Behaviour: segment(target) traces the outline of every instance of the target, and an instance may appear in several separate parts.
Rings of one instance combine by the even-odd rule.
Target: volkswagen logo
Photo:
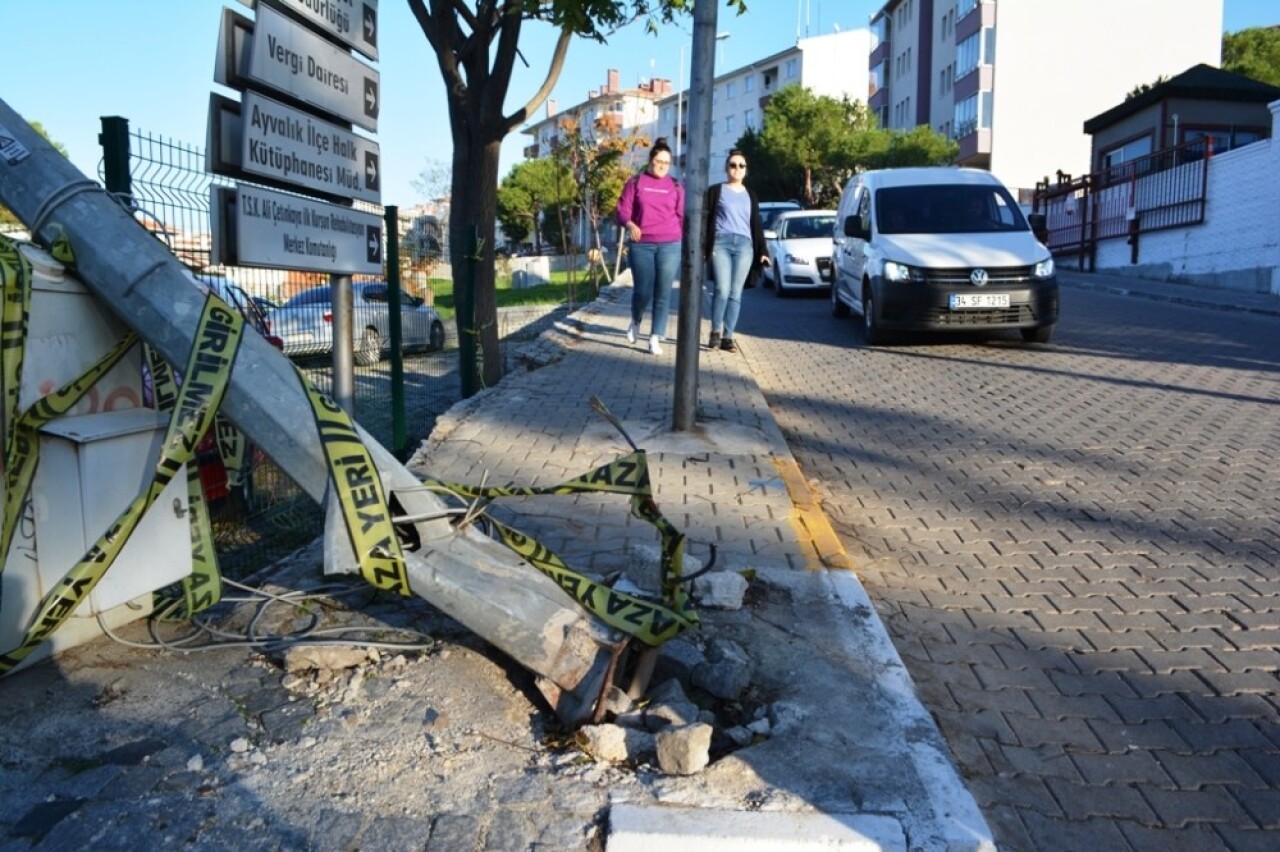
[[[978,268],[973,270],[970,276],[970,281],[974,286],[981,287],[985,286],[989,282],[989,277],[987,271],[981,268]]]

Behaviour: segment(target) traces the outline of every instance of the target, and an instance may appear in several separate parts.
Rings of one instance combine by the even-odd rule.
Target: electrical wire
[[[223,578],[224,585],[241,590],[246,594],[223,597],[218,606],[233,605],[232,615],[239,606],[252,605],[254,610],[243,630],[238,632],[227,629],[208,615],[193,615],[183,620],[190,627],[182,636],[168,637],[161,635],[159,625],[185,602],[175,598],[160,604],[148,619],[148,633],[152,641],[144,642],[127,639],[115,633],[106,622],[101,612],[97,614],[98,624],[107,637],[124,646],[148,650],[163,650],[181,654],[236,648],[248,648],[266,652],[278,651],[295,646],[331,645],[397,651],[424,651],[433,648],[436,642],[429,635],[413,629],[383,625],[352,625],[321,627],[319,611],[308,612],[308,624],[287,633],[273,634],[261,631],[259,624],[273,605],[283,605],[305,611],[305,605],[314,601],[333,602],[352,593],[370,597],[373,590],[369,586],[338,583],[326,583],[307,589],[281,593],[270,592]],[[405,641],[364,638],[364,634],[389,632],[411,637]]]

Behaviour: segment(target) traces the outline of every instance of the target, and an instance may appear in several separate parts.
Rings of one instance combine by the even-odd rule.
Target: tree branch
[[[568,29],[562,29],[556,44],[546,77],[542,85],[524,107],[504,119],[505,130],[509,132],[533,114],[549,95],[558,79],[562,69],[572,35]]]

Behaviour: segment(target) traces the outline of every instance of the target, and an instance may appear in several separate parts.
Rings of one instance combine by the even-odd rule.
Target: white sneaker
[[[651,335],[649,342],[649,352],[654,355],[662,355],[662,350],[659,335]]]
[[[633,322],[629,324],[627,331],[627,339],[630,344],[636,344],[638,333],[638,328],[636,323]]]

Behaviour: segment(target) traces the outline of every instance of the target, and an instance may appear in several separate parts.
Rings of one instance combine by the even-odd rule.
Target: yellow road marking
[[[792,522],[801,539],[811,542],[813,553],[806,558],[806,567],[812,570],[828,569],[852,570],[854,566],[817,500],[814,496],[794,459],[774,456],[773,460],[796,510],[796,514]]]

